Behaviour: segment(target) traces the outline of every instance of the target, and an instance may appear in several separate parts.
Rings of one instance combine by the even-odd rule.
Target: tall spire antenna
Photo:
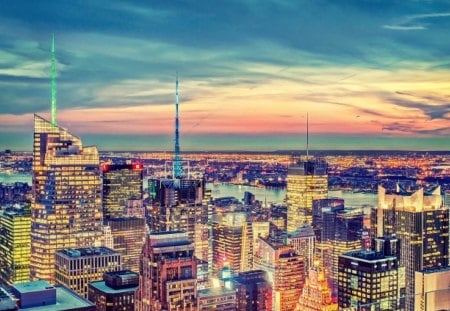
[[[309,156],[309,124],[308,113],[307,111],[306,120],[306,128],[307,132],[306,139],[306,154],[308,158]]]
[[[175,136],[174,157],[174,167],[173,172],[174,178],[178,178],[182,177],[182,161],[180,152],[179,139],[179,103],[178,84],[179,86],[178,77],[178,73],[177,71],[176,78],[176,86],[175,117]]]
[[[54,33],[52,37],[51,58],[51,121],[52,125],[56,126],[56,93],[55,68],[56,64],[55,63],[55,40]]]

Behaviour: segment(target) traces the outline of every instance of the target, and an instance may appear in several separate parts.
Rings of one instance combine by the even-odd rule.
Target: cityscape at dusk
[[[0,299],[1,311],[450,311],[449,217],[450,213],[450,39],[450,3],[443,1],[325,1],[254,0],[212,1],[104,1],[27,2],[6,0],[0,3]]]

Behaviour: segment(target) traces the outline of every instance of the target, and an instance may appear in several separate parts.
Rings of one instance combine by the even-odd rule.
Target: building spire
[[[56,67],[55,60],[55,40],[54,33],[52,37],[51,58],[51,121],[52,125],[56,126],[57,125],[56,118],[56,91],[55,70],[55,65]]]
[[[174,156],[174,161],[173,177],[176,178],[181,178],[182,176],[182,161],[180,152],[179,139],[179,103],[178,84],[179,86],[178,77],[178,73],[177,71],[176,78],[176,91],[175,112],[175,135]]]
[[[309,124],[308,113],[307,111],[306,120],[306,153],[308,159],[309,156]]]

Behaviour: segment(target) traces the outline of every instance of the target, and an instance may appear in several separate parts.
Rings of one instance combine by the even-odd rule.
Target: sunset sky
[[[181,150],[269,150],[305,148],[306,116],[308,111],[310,128],[310,148],[315,149],[379,149],[450,150],[450,1],[380,1],[264,0],[190,1],[95,1],[0,1],[0,149],[32,150],[33,113],[50,118],[50,81],[51,37],[54,32],[56,43],[58,124],[81,137],[85,144],[95,144],[102,150],[171,150],[173,145],[175,77],[178,70],[180,82]]]

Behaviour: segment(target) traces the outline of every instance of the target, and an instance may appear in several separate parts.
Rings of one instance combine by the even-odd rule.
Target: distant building
[[[287,217],[287,231],[291,233],[295,231],[305,223],[312,224],[312,216],[313,200],[326,198],[328,194],[328,186],[327,163],[321,160],[309,158],[305,161],[301,161],[288,168],[287,183],[287,204],[288,208]]]
[[[437,310],[450,310],[450,267],[442,267],[440,268],[423,270],[423,271],[415,271],[415,302],[416,310],[420,311]]]
[[[53,286],[46,281],[41,280],[39,281],[17,283],[10,289],[18,301],[19,310],[36,311],[50,311],[54,310],[63,311],[96,311],[95,305],[91,302],[79,296],[72,291],[62,286]]]
[[[339,310],[397,310],[405,310],[405,268],[400,265],[398,239],[394,238],[385,238],[376,243],[374,250],[361,250],[349,252],[339,256],[338,271],[338,296]]]
[[[135,311],[135,293],[139,284],[139,274],[136,273],[129,270],[120,270],[122,271],[108,272],[103,275],[103,281],[97,281],[89,283],[88,298],[91,302],[95,303],[97,311]]]
[[[141,250],[144,243],[146,232],[145,218],[137,218],[126,217],[122,218],[115,218],[105,219],[105,226],[109,227],[111,238],[111,245],[107,245],[121,254],[122,269],[128,269],[137,272],[139,271],[139,259],[141,254]]]
[[[55,259],[55,253],[58,249],[84,247],[99,245],[103,234],[102,225],[103,216],[101,202],[102,191],[100,176],[99,156],[96,146],[86,147],[82,145],[81,139],[62,128],[36,115],[34,119],[33,170],[32,176],[34,192],[31,211],[31,250],[32,254],[30,264],[31,278],[35,280],[40,279],[54,283]]]
[[[247,205],[253,205],[255,203],[256,199],[255,200],[255,195],[250,192],[246,191],[244,193],[244,204]]]
[[[128,200],[138,200],[142,199],[143,191],[143,165],[138,162],[131,164],[102,164],[103,180],[103,195],[102,199],[103,205],[103,214],[105,219],[112,218],[119,218],[127,216]]]
[[[236,291],[237,306],[237,310],[248,311],[272,311],[272,289],[270,283],[267,279],[267,275],[265,271],[261,270],[252,270],[239,273],[237,277],[234,278],[234,287]]]
[[[88,286],[90,282],[102,280],[104,272],[116,271],[121,269],[121,257],[120,253],[105,247],[87,247],[89,248],[67,249],[60,250],[56,252],[55,276],[56,282],[71,289],[82,297],[87,298],[88,294]]]
[[[407,192],[398,185],[396,191],[389,191],[379,185],[378,192],[378,208],[372,210],[373,227],[372,232],[378,236],[393,234],[401,241],[400,264],[406,268],[406,290],[407,304],[406,309],[409,311],[416,310],[414,298],[415,292],[415,271],[431,270],[448,266],[449,262],[449,209],[443,205],[440,186],[426,193],[423,188],[413,192]]]
[[[275,310],[286,311],[293,311],[303,289],[305,278],[305,267],[304,258],[297,254],[295,250],[291,246],[273,243],[266,239],[260,237],[259,250],[255,253],[254,264],[255,268],[266,271],[268,279],[273,290],[272,305]]]
[[[31,216],[29,206],[22,206],[18,208],[10,208],[0,212],[0,282],[9,285],[19,282],[29,281],[30,277],[30,244],[31,238],[30,234],[31,228]]]
[[[187,233],[179,231],[173,231],[171,232],[160,232],[148,234],[142,252],[140,264],[140,282],[136,297],[136,310],[142,311],[165,310],[169,311],[182,309],[192,311],[196,310],[197,295],[196,284],[196,274],[197,262],[194,256],[194,246],[188,239]]]
[[[202,204],[205,186],[205,181],[202,179],[195,179],[183,178],[177,179],[165,178],[163,179],[149,179],[149,189],[152,201],[152,202],[157,203],[161,206],[170,207],[185,203],[191,203]]]

